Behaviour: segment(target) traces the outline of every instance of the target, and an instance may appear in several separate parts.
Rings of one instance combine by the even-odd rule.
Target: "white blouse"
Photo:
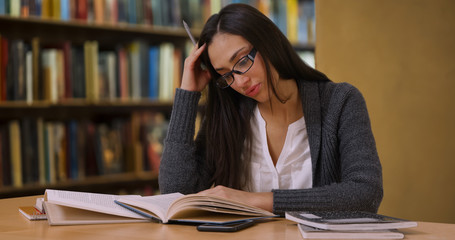
[[[273,189],[303,189],[312,187],[312,167],[310,150],[304,117],[289,125],[284,145],[277,161],[276,166],[274,166],[268,147],[266,131],[266,123],[261,115],[258,107],[256,107],[254,115],[251,119],[252,133],[259,133],[254,135],[252,141],[251,178],[250,191],[255,192],[269,192]]]

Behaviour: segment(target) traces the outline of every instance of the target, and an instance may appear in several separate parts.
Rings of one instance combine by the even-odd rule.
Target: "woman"
[[[185,61],[181,87],[177,89],[171,118],[160,168],[159,181],[161,193],[179,192],[218,195],[259,207],[280,214],[293,210],[358,210],[376,212],[382,199],[382,172],[364,99],[357,89],[347,83],[333,83],[323,74],[307,66],[299,57],[287,39],[269,19],[254,8],[244,4],[233,4],[227,6],[208,20],[200,36],[199,43]],[[201,93],[208,86],[208,91],[203,120],[198,136],[193,140],[196,114]]]

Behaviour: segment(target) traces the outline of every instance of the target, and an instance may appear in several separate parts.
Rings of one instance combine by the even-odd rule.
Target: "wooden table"
[[[132,223],[66,226],[49,226],[46,220],[36,221],[30,221],[23,216],[18,210],[19,206],[33,205],[38,196],[28,197],[0,199],[0,240],[52,239],[56,240],[91,239],[102,240],[127,239],[136,240],[145,239],[149,240],[154,239],[195,239],[199,240],[210,239],[234,239],[239,240],[243,239],[278,240],[288,240],[303,239],[300,234],[295,223],[284,219],[278,219],[265,221],[247,229],[233,233],[198,232],[195,226],[179,225],[170,225],[155,223]],[[404,229],[402,231],[405,235],[405,239],[455,239],[455,224],[450,224],[423,222],[418,222],[418,227],[414,228]]]

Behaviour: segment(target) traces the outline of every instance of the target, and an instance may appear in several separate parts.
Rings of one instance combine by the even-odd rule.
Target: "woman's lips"
[[[245,95],[250,96],[248,97],[252,97],[256,95],[257,95],[260,89],[261,84],[259,83],[257,84],[252,86],[245,91]]]

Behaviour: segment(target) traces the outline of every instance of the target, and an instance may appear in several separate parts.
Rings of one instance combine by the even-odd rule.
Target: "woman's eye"
[[[247,65],[247,64],[249,61],[247,57],[242,57],[244,58],[240,59],[241,60],[237,63],[238,67],[242,67],[246,65]]]

